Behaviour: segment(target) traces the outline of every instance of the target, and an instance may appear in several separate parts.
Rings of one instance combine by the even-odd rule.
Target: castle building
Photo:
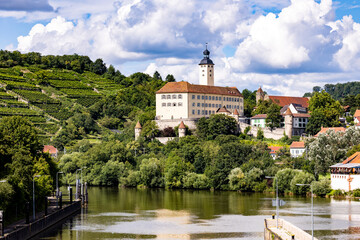
[[[171,120],[186,120],[195,121],[203,117],[208,117],[212,114],[215,114],[220,108],[225,107],[234,116],[243,116],[244,110],[244,104],[243,97],[239,90],[235,87],[226,87],[214,86],[214,64],[210,57],[210,52],[207,48],[203,53],[204,57],[199,64],[199,78],[200,84],[198,85],[183,81],[179,82],[169,82],[156,92],[156,118],[159,126],[160,120],[162,123],[171,122]],[[171,124],[166,125],[162,124],[159,128],[175,125]],[[179,123],[179,121],[172,121],[176,123],[176,127]]]
[[[295,104],[302,107],[307,108],[309,105],[309,98],[303,97],[282,96],[272,96],[267,94],[263,92],[263,91],[260,86],[256,93],[256,103],[257,103],[261,100],[270,100],[275,103],[281,107],[292,104]]]

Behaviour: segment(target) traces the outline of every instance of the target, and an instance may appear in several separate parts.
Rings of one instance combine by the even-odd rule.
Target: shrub
[[[318,181],[314,181],[312,184],[313,189],[313,193],[319,196],[324,196],[330,192],[331,190],[330,183],[331,183],[329,179],[322,179]],[[360,190],[359,192],[359,197],[360,195]]]
[[[257,138],[259,140],[263,140],[264,138],[264,133],[262,129],[260,128],[258,128],[257,135],[256,139]]]
[[[353,197],[360,197],[360,189],[355,189],[353,192]]]
[[[278,182],[278,190],[279,192],[283,192],[290,191],[290,184],[293,178],[299,171],[300,170],[296,170],[287,168],[277,172],[277,173],[275,176],[276,179],[277,180],[273,182],[273,186],[275,190],[276,188],[276,181]]]
[[[315,179],[313,175],[312,174],[300,171],[301,172],[296,173],[296,174],[293,178],[290,183],[291,192],[298,195],[303,195],[307,193],[310,189],[310,186],[298,186],[295,184],[311,184]]]
[[[245,176],[243,172],[240,168],[236,168],[232,169],[228,177],[229,179],[230,189],[233,190],[238,190],[240,189],[242,180]]]
[[[143,159],[140,165],[140,172],[141,184],[148,187],[163,187],[164,185],[164,178],[163,176],[161,164],[159,160],[155,158],[151,158],[149,159]]]
[[[209,188],[209,179],[203,174],[197,174],[193,172],[188,172],[183,178],[183,184],[184,188],[202,189],[206,189]]]
[[[338,197],[341,196],[345,196],[346,195],[344,191],[339,189],[335,189],[337,190],[333,190],[327,195],[332,196]]]

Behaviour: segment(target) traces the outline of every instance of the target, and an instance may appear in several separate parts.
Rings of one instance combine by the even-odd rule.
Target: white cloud
[[[210,2],[206,0],[190,0],[186,1],[176,0],[127,0],[114,2],[109,0],[102,1],[86,0],[78,2],[70,1],[51,0],[50,4],[57,10],[57,15],[47,25],[36,24],[27,35],[18,37],[18,49],[23,52],[36,51],[46,54],[71,54],[76,53],[89,56],[93,59],[102,57],[108,65],[130,66],[138,71],[144,71],[152,75],[155,70],[159,71],[164,78],[168,74],[173,74],[177,80],[184,80],[194,83],[198,83],[197,65],[205,42],[209,42],[212,58],[216,64],[215,81],[217,85],[256,89],[261,85],[267,91],[282,95],[301,95],[315,86],[342,80],[358,80],[360,76],[360,25],[349,16],[334,22],[334,11],[331,0],[323,0],[319,3],[313,0],[252,1],[246,0],[215,0]],[[226,58],[222,49],[228,45],[236,48],[235,56]],[[266,8],[284,8],[278,13],[264,13]],[[27,13],[26,19],[34,19],[37,17]]]

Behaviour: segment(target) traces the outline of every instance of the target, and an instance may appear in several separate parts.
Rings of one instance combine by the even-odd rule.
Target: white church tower
[[[210,58],[209,59],[210,52],[207,48],[207,44],[206,43],[206,48],[204,52],[203,51],[204,57],[199,64],[199,81],[200,85],[203,85],[214,86],[214,64]]]

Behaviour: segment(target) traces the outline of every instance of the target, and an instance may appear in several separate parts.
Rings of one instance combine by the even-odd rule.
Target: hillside
[[[100,139],[106,132],[108,128],[122,129],[140,119],[144,123],[148,118],[152,118],[155,113],[155,92],[167,82],[162,81],[160,74],[155,74],[155,78],[143,73],[136,73],[130,76],[126,77],[112,67],[107,68],[100,58],[93,63],[89,58],[77,55],[63,56],[42,56],[36,53],[21,54],[17,52],[0,51],[0,117],[19,115],[27,118],[36,126],[44,144],[52,142],[60,148],[74,141],[81,139]],[[84,62],[80,67],[76,67],[80,61]],[[167,79],[173,80],[170,74]]]

